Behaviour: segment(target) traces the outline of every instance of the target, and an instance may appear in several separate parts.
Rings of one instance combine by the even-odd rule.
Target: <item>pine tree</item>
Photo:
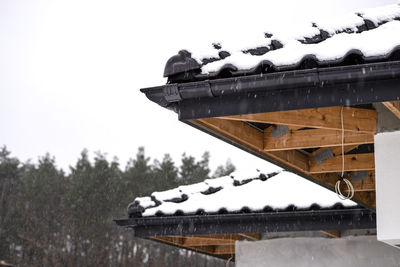
[[[150,165],[150,158],[146,157],[144,148],[139,148],[135,158],[130,160],[124,172],[120,170],[118,159],[108,162],[104,154],[96,153],[93,164],[89,159],[88,151],[84,150],[75,165],[70,168],[70,174],[66,175],[61,169],[57,168],[55,159],[47,154],[39,159],[38,164],[23,163],[12,157],[4,147],[0,151],[0,258],[19,266],[143,266],[146,259],[149,266],[158,266],[163,264],[181,266],[192,263],[198,263],[205,257],[194,253],[183,253],[177,248],[137,238],[132,238],[132,234],[116,226],[112,219],[125,216],[125,208],[135,197],[147,195],[155,191],[165,190],[186,183],[194,183],[209,178],[209,155],[206,151],[199,161],[191,156],[182,155],[182,166],[178,169],[170,156],[166,153],[161,162],[157,161]],[[213,263],[215,259],[208,259],[207,263]],[[227,163],[223,171],[229,169]]]
[[[179,168],[175,167],[175,164],[169,154],[165,154],[163,158],[162,163],[155,159],[153,166],[154,166],[152,171],[153,173],[154,179],[156,182],[155,186],[157,191],[169,189],[178,186],[178,169]]]
[[[17,233],[18,225],[15,224],[14,218],[16,218],[18,212],[15,207],[15,203],[18,198],[18,181],[20,177],[20,171],[19,167],[20,163],[18,159],[10,157],[10,153],[4,146],[0,150],[0,259],[9,260],[6,256],[11,254],[10,248],[13,243],[17,242]]]
[[[236,170],[236,168],[232,163],[230,159],[228,159],[225,164],[226,165],[219,165],[216,169],[213,175],[214,178],[219,177],[225,176],[230,174]]]
[[[196,162],[195,158],[192,156],[188,156],[184,153],[182,156],[182,164],[180,168],[180,179],[182,184],[188,184],[197,183],[209,178],[210,169],[209,168],[209,153],[205,152],[202,156],[201,160]]]

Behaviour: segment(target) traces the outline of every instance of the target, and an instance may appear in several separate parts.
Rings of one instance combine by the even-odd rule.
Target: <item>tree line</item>
[[[4,260],[17,266],[218,266],[225,263],[213,258],[188,251],[142,239],[134,238],[130,231],[116,226],[112,219],[126,217],[126,206],[137,197],[172,188],[184,184],[196,183],[208,178],[226,175],[235,169],[234,165],[228,161],[224,165],[220,165],[212,175],[209,166],[210,153],[205,152],[199,160],[192,156],[183,153],[179,167],[166,153],[161,161],[148,158],[143,147],[139,148],[135,157],[130,159],[123,171],[117,159],[108,161],[104,154],[97,153],[93,161],[90,161],[86,149],[82,152],[75,165],[71,166],[68,174],[58,167],[53,156],[47,155],[40,157],[38,163],[21,162],[4,147],[0,149],[0,260]]]

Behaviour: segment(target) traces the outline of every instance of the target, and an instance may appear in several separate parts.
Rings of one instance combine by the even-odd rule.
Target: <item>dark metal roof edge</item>
[[[135,236],[141,237],[175,235],[215,234],[232,233],[278,232],[295,231],[331,230],[358,229],[371,229],[376,227],[376,214],[368,209],[360,208],[348,208],[350,209],[330,210],[296,211],[282,212],[254,213],[223,214],[211,215],[164,216],[162,217],[148,217],[124,219],[114,220],[118,225],[133,228]]]
[[[294,90],[307,90],[307,103],[301,103],[296,105],[281,103],[259,110],[248,109],[247,113],[265,112],[307,108],[311,105],[316,107],[321,102],[320,106],[328,106],[347,105],[352,103],[351,95],[341,95],[337,90],[331,92],[336,96],[328,104],[322,101],[311,101],[313,97],[321,98],[319,90],[323,90],[325,94],[327,89],[343,86],[342,91],[348,88],[360,90],[370,90],[367,83],[381,81],[400,80],[400,61],[390,61],[357,65],[297,70],[220,79],[184,83],[170,84],[155,87],[140,89],[150,100],[164,107],[177,106],[181,119],[188,119],[217,116],[243,114],[247,111],[235,112],[234,108],[213,113],[212,101],[224,104],[224,98],[231,102],[233,97],[240,95],[249,97],[248,93],[269,93],[268,97],[275,96],[277,100],[281,100],[277,95],[284,95],[286,91]],[[364,101],[359,95],[356,103],[370,102],[373,98],[381,101],[398,100],[398,94],[387,95],[386,91],[384,96],[374,97],[366,97]],[[206,103],[212,106],[206,111],[193,111],[193,105],[197,102]],[[195,105],[194,109],[202,109]],[[190,113],[187,106],[191,107]],[[297,99],[288,99],[293,101]]]

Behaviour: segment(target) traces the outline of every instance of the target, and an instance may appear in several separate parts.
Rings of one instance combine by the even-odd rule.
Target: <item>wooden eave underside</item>
[[[224,234],[202,235],[180,236],[165,236],[151,237],[150,239],[180,247],[194,251],[218,257],[224,259],[228,259],[233,261],[235,256],[235,242],[242,240],[249,240],[249,241],[261,239],[261,234],[252,234],[248,233],[246,234]]]
[[[148,238],[150,239],[159,242],[190,250],[201,253],[213,256],[230,261],[235,261],[235,249],[236,241],[240,241],[244,240],[249,241],[256,241],[261,239],[261,233],[247,233],[245,234],[223,234],[201,235],[179,236],[155,236]],[[341,236],[341,232],[338,230],[320,230],[328,237],[334,238],[338,238]]]
[[[373,144],[377,126],[377,114],[375,110],[370,109],[346,107],[329,107],[300,110],[232,116],[213,118],[208,118],[193,120],[192,123],[217,136],[234,143],[283,167],[293,171],[310,180],[333,191],[336,182],[343,168],[346,176],[350,177],[360,171],[366,171],[367,176],[354,184],[355,193],[354,200],[366,207],[375,210],[374,153],[346,154],[346,153],[364,144]],[[289,131],[281,136],[274,136],[272,132],[279,125],[286,125]],[[329,148],[332,156],[321,161],[317,162],[316,155]],[[262,131],[251,126],[248,122],[262,123],[266,125],[272,125]],[[311,153],[307,153],[303,150],[311,148],[315,150]],[[345,154],[342,155],[342,143]],[[344,157],[344,166],[342,166],[342,157]]]
[[[347,107],[327,107],[310,109],[223,117],[198,119],[190,121],[190,123],[222,139],[273,162],[333,191],[336,182],[343,168],[346,177],[350,178],[361,170],[365,177],[353,183],[355,194],[353,200],[370,209],[375,211],[375,177],[374,152],[365,153],[351,152],[361,145],[374,144],[374,135],[377,130],[377,112],[371,109]],[[261,234],[239,234],[151,237],[151,239],[226,259],[234,258],[236,241],[245,239],[252,240],[260,240]],[[400,119],[400,101],[383,103]],[[288,132],[277,136],[272,133],[279,125],[287,126]],[[321,160],[316,160],[318,154],[329,149],[331,156]],[[320,230],[331,237],[340,237],[340,231],[332,230],[328,231]],[[248,123],[262,123],[268,127],[263,130],[257,129]],[[304,149],[313,149],[308,154]],[[344,167],[342,163],[342,157],[344,157]],[[346,192],[346,188],[341,189]]]

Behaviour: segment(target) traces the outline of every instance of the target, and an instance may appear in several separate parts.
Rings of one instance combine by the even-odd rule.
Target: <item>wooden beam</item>
[[[351,179],[351,173],[350,176],[350,181],[352,181],[355,192],[360,191],[375,191],[376,188],[375,183],[375,171],[368,171],[368,176],[365,178],[357,182],[353,182]]]
[[[189,248],[197,251],[206,253],[211,254],[215,254],[215,246],[199,246],[197,247],[187,247],[185,248]]]
[[[168,243],[181,246],[184,242],[184,237],[182,236],[155,236],[150,238],[152,239]]]
[[[339,176],[335,173],[317,173],[313,174],[309,173],[309,167],[311,159],[306,155],[294,150],[278,151],[263,151],[262,141],[263,133],[240,121],[226,120],[224,119],[210,118],[208,119],[202,119],[192,120],[191,122],[201,129],[203,129],[207,132],[220,137],[222,139],[235,144],[247,151],[250,151],[261,157],[268,158],[268,160],[284,166],[290,170],[295,171],[299,174],[308,179],[333,191],[334,191],[334,186]],[[356,192],[353,199],[361,204],[374,210],[375,208],[375,192]],[[247,132],[247,130],[239,131],[233,129],[252,129]],[[249,138],[248,135],[256,137],[256,140]],[[239,124],[241,124],[247,125],[245,126]]]
[[[369,171],[368,173],[368,177],[356,183],[352,182],[354,189],[355,192],[366,192],[375,191],[375,186],[374,171]],[[335,173],[322,173],[320,174],[312,174],[311,176],[322,182],[322,183],[330,188],[334,191],[335,184],[339,178],[339,175]],[[344,188],[345,193],[346,192],[346,188]],[[351,182],[351,177],[350,180]]]
[[[233,245],[235,244],[235,240],[231,239],[220,239],[216,238],[198,237],[184,237],[184,241],[182,245],[185,246],[192,246],[190,247],[201,246],[220,245]]]
[[[337,156],[342,154],[342,147],[340,146],[336,146],[334,147],[329,147],[330,150],[331,148],[332,153]],[[349,152],[354,149],[358,147],[358,145],[345,145],[343,150],[345,154],[346,153]],[[328,148],[324,147],[319,149],[318,149],[311,153],[310,156],[314,157],[317,153],[318,154],[324,150]]]
[[[261,239],[261,234],[257,233],[254,234],[248,233],[244,234],[238,234],[241,236],[248,239],[256,241]]]
[[[341,233],[340,230],[322,230],[320,231],[327,235],[333,238],[339,238],[341,237]]]
[[[293,131],[279,138],[275,139],[273,135],[268,131],[264,132],[264,150],[267,151],[286,150],[310,148],[321,147],[325,147],[342,146],[342,131],[338,130],[320,129],[308,129],[304,130]],[[344,144],[347,145],[369,144],[374,142],[374,136],[369,133],[362,133],[349,131],[345,131],[344,136]]]
[[[375,172],[373,171],[369,171],[368,173],[368,177],[358,182],[353,182],[352,181],[355,192],[362,191],[375,191]],[[316,164],[315,160],[313,157],[317,154],[328,148],[321,148],[317,150],[310,154],[310,165],[313,165],[312,166]],[[339,147],[331,147],[329,148],[335,156],[343,154],[342,153],[342,149],[339,145]],[[356,148],[358,146],[356,145],[350,145],[344,147],[344,153],[346,153]],[[338,176],[334,175],[336,180],[337,180]]]
[[[375,210],[376,206],[376,195],[374,190],[356,190],[358,189],[358,185],[357,184],[353,184],[354,187],[355,185],[355,192],[354,196],[352,200],[353,200],[370,209]],[[314,179],[314,182],[323,185],[328,188],[332,191],[334,192],[334,188],[336,183],[340,176],[336,173],[321,173],[319,174],[313,174],[309,175]]]
[[[155,237],[151,237],[151,239],[174,245],[176,245],[185,248],[191,249],[195,251],[201,252],[209,254],[217,255],[221,256],[222,255],[229,255],[234,256],[235,252],[235,244],[211,245],[205,245],[201,246],[196,244],[192,246],[185,245],[184,242],[185,237],[183,236],[159,236]],[[225,241],[229,239],[224,239]]]
[[[263,133],[246,124],[241,121],[237,121],[225,120],[217,118],[209,118],[205,119],[200,119],[196,120],[197,124],[212,130],[216,133],[245,147],[250,148],[260,154],[268,157],[294,169],[305,172],[308,171],[309,165],[307,156],[295,150],[283,151],[275,151],[269,152],[263,151]]]
[[[230,255],[234,256],[235,254],[235,245],[227,245],[225,246],[208,246],[190,247],[186,247],[200,252],[217,255]]]
[[[192,237],[209,238],[225,239],[234,240],[241,240],[242,238],[243,237],[239,234],[207,234],[203,235],[196,235],[186,236],[188,237]]]
[[[348,172],[349,171],[372,170],[375,168],[374,163],[374,153],[366,153],[364,154],[352,154],[344,155],[344,171]],[[312,174],[315,173],[319,173],[342,172],[342,155],[340,155],[327,160],[319,164],[314,163],[310,165],[310,170],[308,171]]]
[[[347,177],[352,184],[354,189],[354,192],[375,192],[376,189],[375,184],[375,180],[372,178],[368,177],[362,180],[357,182],[353,182],[351,179],[351,177]],[[348,190],[348,187],[343,183],[342,183],[341,191],[347,194]],[[374,173],[373,171],[369,171],[369,172]]]
[[[208,118],[206,119],[198,119],[197,121],[208,128],[212,129],[223,134],[225,136],[235,140],[246,146],[251,148],[257,151],[263,151],[263,133],[248,125],[240,121],[228,121],[217,118]]]
[[[229,254],[234,255],[235,253],[235,245],[228,245],[224,246],[219,246],[215,247],[214,252],[214,254],[219,255]]]
[[[325,108],[319,108],[300,110],[284,111],[278,112],[264,113],[219,117],[228,120],[236,120],[272,124],[278,124],[314,128],[320,128],[336,130],[342,130],[341,119],[341,107],[327,107]],[[343,114],[344,130],[349,131],[363,132],[375,134],[376,132],[377,116],[376,110],[372,110],[357,108],[343,107]]]
[[[394,115],[400,119],[400,101],[394,101],[392,102],[382,102]]]

